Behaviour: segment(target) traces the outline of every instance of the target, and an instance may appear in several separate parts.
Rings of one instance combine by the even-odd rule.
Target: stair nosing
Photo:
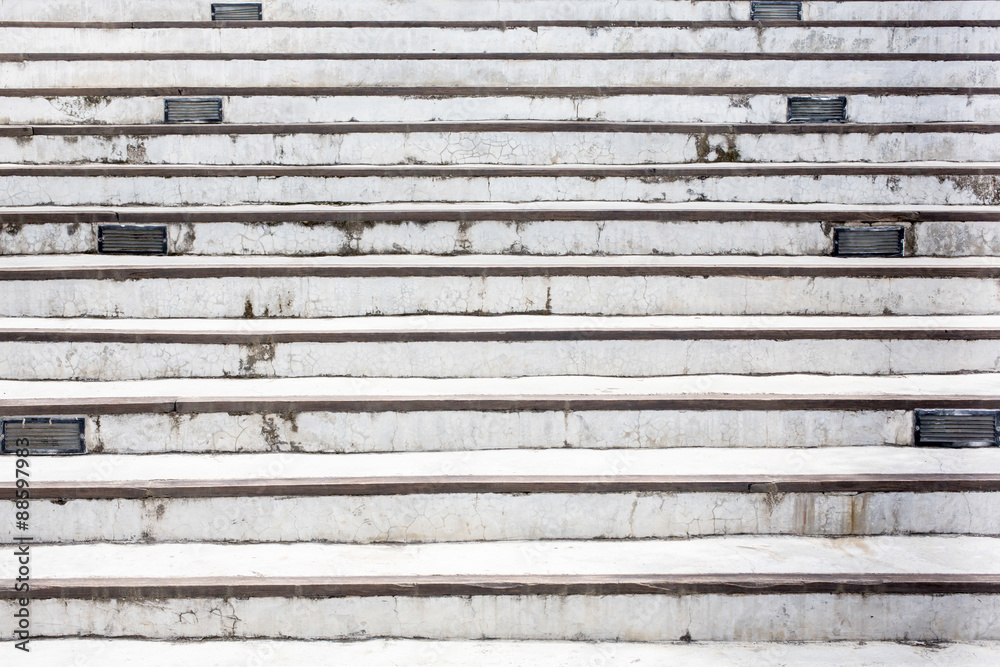
[[[1000,493],[1000,474],[980,473],[882,473],[878,474],[716,475],[603,475],[599,476],[565,475],[427,476],[184,480],[64,481],[33,482],[30,496],[36,500],[88,500],[273,497],[394,496],[465,494],[563,494],[682,493],[817,494],[840,493]],[[17,491],[12,484],[0,484],[0,500],[14,500]]]
[[[1000,133],[1000,124],[984,122],[810,123],[700,123],[564,120],[472,120],[464,121],[338,122],[296,123],[176,123],[74,125],[38,124],[0,126],[0,137],[32,136],[120,136],[201,135],[272,135],[376,133],[386,134],[482,132],[686,134],[742,134],[755,135],[778,134],[913,134],[964,133],[975,134]]]

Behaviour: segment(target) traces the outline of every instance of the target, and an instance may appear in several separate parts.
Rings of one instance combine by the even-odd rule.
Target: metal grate
[[[970,410],[916,410],[915,444],[925,446],[960,447],[983,447],[1000,445],[1000,411]]]
[[[16,418],[3,420],[0,438],[0,453],[12,454],[21,449],[25,449],[32,455],[82,454],[86,452],[85,423],[84,418]]]
[[[756,21],[784,21],[801,20],[802,2],[778,1],[755,1],[751,3],[751,10],[750,19]]]
[[[834,255],[848,257],[879,257],[902,256],[904,249],[904,228],[895,226],[880,226],[876,227],[839,227],[834,229]]]
[[[262,20],[262,4],[258,3],[212,3],[211,8],[213,21],[222,21],[226,20],[239,21],[258,21]]]
[[[823,97],[789,97],[787,103],[787,122],[844,122],[846,118],[846,108],[847,100],[845,96],[827,98]]]
[[[100,225],[98,229],[98,254],[133,255],[167,255],[167,235],[165,226],[152,226]]]
[[[165,123],[217,123],[222,121],[222,98],[167,98],[165,102]]]

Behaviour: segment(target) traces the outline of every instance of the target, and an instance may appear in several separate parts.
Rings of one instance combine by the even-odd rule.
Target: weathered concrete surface
[[[295,412],[280,414],[230,414],[226,413],[103,415],[88,418],[89,447],[92,451],[113,454],[143,454],[173,452],[305,452],[324,453],[455,451],[567,448],[578,449],[700,447],[751,447],[904,446],[913,444],[913,414],[903,411],[778,411],[690,411],[648,410],[537,412],[429,411],[411,412]]]
[[[451,59],[444,53],[440,59],[373,59],[369,57],[347,60],[113,60],[0,62],[0,78],[8,88],[66,88],[107,87],[112,81],[115,87],[248,87],[285,86],[305,88],[331,86],[479,86],[484,88],[518,86],[709,86],[780,86],[869,87],[1000,87],[1000,61],[940,61],[904,60],[900,61],[868,60],[862,55],[855,60],[766,59],[627,59],[549,60]]]
[[[1000,155],[1000,133],[895,131],[844,134],[824,133],[785,134],[594,132],[477,131],[472,127],[466,131],[381,132],[312,134],[305,133],[138,136],[128,133],[106,136],[66,136],[0,137],[0,153],[18,164],[114,163],[127,164],[273,164],[290,165],[351,164],[389,165],[402,164],[492,164],[515,165],[577,164],[638,164],[712,162],[835,162],[990,161]]]
[[[932,373],[1000,372],[1000,340],[899,340],[889,337],[879,340],[689,340],[641,341],[624,334],[620,339],[601,341],[566,340],[525,342],[482,341],[294,343],[237,343],[6,342],[0,364],[0,378],[14,380],[132,380],[166,378],[232,377],[431,377],[440,378],[586,375],[616,377],[638,377],[715,374],[760,375],[784,373],[807,373],[841,375],[882,375]]]
[[[133,281],[110,281],[75,279],[44,281],[7,281],[0,302],[0,317],[117,317],[140,318],[181,317],[211,318],[268,317],[330,317],[420,314],[509,314],[532,313],[610,315],[995,315],[1000,304],[1000,280],[975,278],[677,277],[672,276],[590,277],[529,277],[239,278],[148,279]]]
[[[33,501],[34,538],[43,543],[108,542],[154,542],[293,543],[309,541],[358,543],[428,543],[548,539],[668,539],[726,535],[822,535],[826,536],[964,534],[1000,536],[1000,517],[994,512],[1000,493],[790,493],[784,494],[635,492],[631,493],[575,494],[566,493],[357,496],[105,500]],[[14,502],[0,500],[0,510],[14,514]]]
[[[604,176],[599,166],[583,165],[593,170],[585,175],[464,175],[438,176],[416,174],[417,164],[409,175],[391,176],[142,176],[134,175],[84,176],[0,175],[0,204],[5,206],[138,205],[188,206],[193,205],[385,203],[418,202],[539,202],[543,201],[670,202],[764,202],[853,204],[997,205],[1000,201],[1000,175],[962,174],[958,175],[842,174],[793,175],[730,175]],[[760,165],[755,168],[766,171],[770,165]],[[475,171],[475,165],[460,166]]]
[[[477,0],[448,0],[431,3],[397,3],[390,0],[357,3],[346,0],[263,0],[265,20],[456,20],[455,16],[474,16],[478,20],[556,19],[583,20],[748,20],[751,4],[744,0],[660,2],[653,0],[630,0],[609,5],[602,0],[563,3],[552,0],[509,1]],[[211,17],[210,6],[198,0],[181,0],[167,4],[151,0],[102,0],[81,5],[71,0],[49,1],[41,9],[34,0],[4,0],[0,6],[0,20],[57,21],[153,21],[160,20],[207,21]],[[910,0],[902,2],[856,1],[803,3],[803,20],[874,20],[923,18],[928,19],[995,19],[990,3],[972,0],[946,1]]]
[[[460,28],[399,27],[300,28],[268,27],[234,29],[201,27],[125,29],[0,27],[0,36],[6,53],[266,53],[549,53],[682,52],[813,53],[993,53],[1000,36],[999,27],[816,27],[769,27],[765,24],[761,27],[606,27],[596,28],[560,26]],[[396,5],[395,12],[405,9],[405,5]],[[471,16],[466,9],[460,17]]]
[[[788,97],[781,95],[744,94],[728,95],[653,94],[582,96],[577,97],[553,94],[492,96],[485,90],[482,95],[453,94],[445,97],[399,96],[387,91],[381,95],[294,95],[222,96],[226,123],[326,122],[390,122],[444,120],[494,120],[501,119],[640,121],[656,122],[785,123]],[[0,121],[9,124],[64,124],[85,123],[101,124],[162,123],[164,116],[163,97],[121,96],[4,97],[0,112]],[[938,94],[918,95],[888,94],[880,96],[852,94],[846,89],[848,121],[872,123],[907,122],[995,122],[1000,113],[1000,96],[985,94],[971,96]]]

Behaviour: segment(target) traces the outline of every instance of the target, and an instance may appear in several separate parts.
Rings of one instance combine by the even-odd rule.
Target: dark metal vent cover
[[[82,454],[86,452],[85,431],[85,420],[81,418],[16,418],[3,420],[0,438],[0,453],[13,454],[19,449],[27,449],[30,455]]]
[[[964,447],[983,447],[1000,445],[1000,411],[974,410],[916,410],[915,444],[923,446]]]
[[[140,226],[118,225],[100,225],[98,229],[98,254],[135,255],[167,255],[167,238],[166,227],[149,225]]]
[[[787,104],[787,122],[846,122],[846,111],[847,99],[843,96],[838,97],[789,97]]]
[[[222,21],[226,20],[241,21],[258,21],[262,20],[262,3],[212,3],[211,8],[213,21]]]
[[[877,257],[902,256],[904,249],[904,228],[895,226],[875,226],[871,227],[838,227],[834,229],[834,255],[848,257]]]
[[[802,2],[778,1],[755,1],[751,3],[751,12],[750,19],[757,21],[784,21],[801,20]]]
[[[222,121],[222,98],[167,98],[165,102],[165,123],[217,123]]]

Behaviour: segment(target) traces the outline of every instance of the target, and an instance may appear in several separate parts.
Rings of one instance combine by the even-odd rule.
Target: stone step
[[[133,23],[82,27],[6,27],[0,22],[0,41],[4,54],[29,54],[50,53],[55,45],[62,54],[125,53],[129,54],[188,53],[259,53],[272,57],[302,53],[547,53],[683,52],[810,53],[993,53],[1000,36],[1000,22],[964,26],[961,22],[929,23],[907,20],[866,24],[792,22],[776,26],[758,22],[629,24],[593,22],[572,26],[536,22],[521,26],[504,22],[464,22],[429,24],[334,24],[328,27],[274,27],[266,23],[259,27],[242,25],[239,29],[202,25],[198,27],[135,27]]]
[[[238,125],[222,124],[163,125],[17,126],[0,127],[0,150],[12,162],[28,164],[105,163],[154,164],[258,165],[263,164],[300,165],[498,164],[507,165],[594,164],[609,165],[736,162],[825,162],[990,161],[1000,154],[1000,125],[972,123],[886,124],[660,124],[577,121],[466,121],[462,122]]]
[[[1000,449],[935,450],[892,447],[853,447],[812,449],[766,449],[558,450],[363,454],[173,454],[148,456],[92,454],[82,457],[37,457],[31,460],[32,539],[46,543],[121,542],[276,542],[399,543],[555,539],[658,539],[747,534],[852,536],[910,534],[953,534],[1000,535],[1000,519],[990,510],[1000,498]],[[12,465],[0,488],[0,507],[14,514],[14,470]],[[13,524],[0,530],[0,539],[10,544],[16,535]]]
[[[188,87],[132,88],[110,85],[81,90],[52,88],[43,90],[5,88],[0,91],[0,124],[156,124],[164,121],[164,97],[189,96],[222,97],[224,118],[227,123],[350,122],[404,122],[504,120],[707,123],[786,123],[788,95],[846,96],[848,120],[859,123],[922,123],[955,122],[994,123],[1000,114],[1000,89],[956,88],[952,89],[825,87],[819,81],[803,87],[782,87],[780,79],[767,87],[679,87],[534,87],[478,88],[471,86],[447,87],[323,87],[305,91],[280,85],[237,90],[230,86],[195,88]]]
[[[943,667],[966,667],[972,664],[988,664],[1000,661],[1000,642],[959,643],[815,642],[806,643],[664,642],[513,641],[495,640],[444,641],[375,639],[342,641],[248,640],[236,641],[216,640],[171,642],[128,639],[90,639],[34,639],[30,644],[33,665],[68,665],[80,655],[92,656],[108,664],[151,667],[172,667],[181,663],[222,667],[341,664],[360,666],[434,666],[463,667],[473,664],[488,667],[546,664],[555,667],[575,667],[582,664],[678,665],[714,665],[720,667],[743,667],[754,664],[784,665],[809,664],[830,667],[898,667],[902,665],[937,665]]]
[[[33,635],[40,637],[102,636],[141,638],[283,638],[346,639],[360,636],[441,639],[570,639],[645,641],[833,641],[979,641],[1000,639],[994,619],[1000,602],[999,539],[986,537],[891,536],[842,539],[791,537],[733,537],[661,541],[543,541],[404,545],[271,544],[247,545],[68,545],[31,547]],[[9,638],[15,628],[14,567],[7,565],[0,628]]]
[[[871,259],[786,257],[560,257],[500,256],[433,257],[416,255],[301,258],[271,257],[137,257],[44,255],[1,258],[0,265],[0,317],[242,318],[337,317],[372,315],[460,314],[641,315],[995,315],[1000,301],[1000,260],[992,257]]]
[[[665,3],[654,0],[630,0],[609,5],[602,0],[583,0],[567,4],[553,0],[510,1],[482,0],[441,0],[400,4],[391,0],[375,0],[365,3],[323,0],[262,0],[264,21],[385,21],[387,16],[397,21],[454,20],[458,17],[474,17],[478,20],[666,20],[681,21],[704,20],[747,20],[750,15],[750,2],[745,0],[682,0]],[[5,0],[0,10],[0,21],[56,22],[89,21],[184,21],[205,22],[211,19],[210,3],[199,0],[176,0],[168,4],[151,0],[134,0],[126,4],[116,0],[101,0],[84,5],[68,0],[50,0],[42,7],[31,0]],[[912,0],[897,2],[840,0],[803,2],[802,18],[806,20],[988,20],[997,18],[989,2],[970,0]]]
[[[16,380],[120,380],[213,377],[506,377],[580,375],[627,377],[716,374],[755,375],[798,373],[845,375],[1000,372],[1000,317],[943,316],[902,318],[758,317],[680,317],[600,318],[549,315],[545,316],[427,316],[294,320],[113,320],[33,318],[0,319],[0,340],[5,354],[0,359],[0,378]]]
[[[578,201],[681,202],[703,201],[858,204],[995,205],[1000,201],[1000,163],[897,162],[893,163],[837,163],[826,163],[594,165],[334,165],[330,166],[242,165],[0,165],[0,189],[7,194],[2,201],[5,206],[146,205],[162,206],[329,203]]]
[[[389,254],[647,255],[832,255],[836,227],[873,224],[903,227],[906,256],[1000,256],[1000,213],[993,207],[794,205],[766,204],[660,204],[612,202],[555,203],[543,202],[535,204],[343,205],[332,207],[300,206],[208,207],[44,207],[0,208],[0,255],[96,253],[101,224],[163,225],[170,255],[356,255]]]
[[[289,86],[309,95],[312,88],[326,86],[358,87],[422,86],[427,87],[472,86],[489,89],[522,86],[734,87],[738,95],[740,88],[772,86],[779,81],[783,87],[825,86],[850,90],[853,86],[882,87],[970,87],[993,89],[1000,87],[1000,54],[914,54],[692,53],[688,54],[627,52],[613,55],[568,53],[529,54],[431,53],[400,56],[366,53],[334,54],[268,54],[265,59],[255,54],[175,54],[95,55],[93,60],[78,54],[56,54],[44,57],[28,54],[11,54],[0,62],[0,76],[8,88],[45,90],[99,87],[250,87]]]
[[[145,380],[124,382],[0,381],[0,414],[6,417],[85,416],[88,447],[94,453],[121,454],[176,452],[398,452],[573,448],[596,449],[698,447],[717,448],[834,447],[914,444],[914,409],[1000,409],[1000,374],[963,375],[845,376],[790,375],[761,377],[716,376],[641,378],[553,377],[472,379],[363,378]]]

